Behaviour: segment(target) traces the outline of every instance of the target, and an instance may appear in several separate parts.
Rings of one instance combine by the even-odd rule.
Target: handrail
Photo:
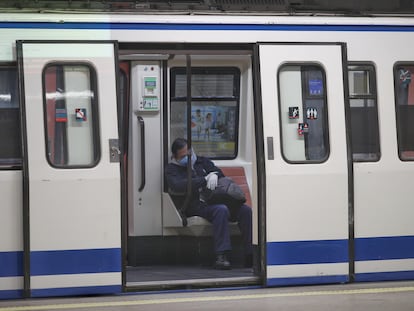
[[[140,134],[141,148],[141,184],[137,191],[141,192],[144,189],[146,181],[145,158],[145,124],[144,120],[141,116],[137,116],[138,122],[140,126],[140,130],[141,136]]]

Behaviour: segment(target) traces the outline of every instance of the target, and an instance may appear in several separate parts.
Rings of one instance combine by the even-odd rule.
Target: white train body
[[[177,96],[179,72],[187,67],[186,55],[190,55],[194,75],[210,75],[208,68],[231,75],[239,82],[237,94],[221,100],[220,93],[209,104],[194,99],[193,106],[213,110],[218,134],[218,111],[225,112],[235,134],[228,130],[226,139],[216,136],[208,146],[210,130],[192,135],[197,152],[217,152],[215,160],[220,167],[243,167],[252,199],[254,238],[257,254],[257,270],[247,281],[264,286],[414,279],[413,150],[414,132],[410,132],[411,81],[410,68],[414,69],[414,19],[385,17],[367,18],[284,16],[46,14],[0,14],[0,71],[7,67],[17,72],[20,100],[15,100],[16,92],[0,88],[0,110],[15,109],[20,114],[21,136],[16,144],[22,148],[20,159],[0,154],[0,264],[0,298],[9,298],[120,292],[131,286],[146,288],[145,282],[128,282],[127,261],[133,266],[131,256],[140,256],[139,241],[155,241],[185,235],[199,235],[184,228],[171,208],[163,177],[163,168],[169,158],[169,144],[180,133],[179,105],[185,105],[185,96]],[[127,88],[121,86],[116,69],[127,63]],[[122,139],[128,148],[118,150],[117,139]],[[59,106],[59,95],[65,96],[64,106]],[[57,160],[56,154],[63,145],[65,149]],[[178,285],[192,284],[185,279]],[[228,84],[220,79],[216,86]],[[128,94],[123,102],[119,94]]]

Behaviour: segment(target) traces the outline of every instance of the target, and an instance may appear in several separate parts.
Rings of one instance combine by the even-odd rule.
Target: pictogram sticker
[[[313,120],[317,119],[318,115],[318,112],[316,108],[307,108],[306,115],[307,115],[307,119]]]
[[[299,107],[289,107],[289,119],[298,119],[299,117]]]
[[[76,108],[75,111],[76,120],[79,121],[87,121],[87,117],[86,108]]]

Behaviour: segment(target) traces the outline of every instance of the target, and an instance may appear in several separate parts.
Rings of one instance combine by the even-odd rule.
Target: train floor
[[[177,286],[191,283],[194,286],[211,283],[219,283],[240,284],[257,283],[258,278],[253,275],[253,268],[246,268],[234,267],[230,270],[217,270],[210,266],[186,265],[188,266],[166,266],[159,265],[155,266],[149,266],[127,267],[126,275],[127,287],[146,287],[154,285],[155,286]]]
[[[6,301],[0,301],[0,311],[61,310],[110,311],[130,311],[134,310],[147,311],[201,311],[210,310],[225,311],[229,310],[246,311],[258,310],[263,311],[272,311],[276,310],[287,311],[373,311],[410,311],[414,310],[414,282],[403,282],[361,283],[355,284],[333,285],[298,287],[266,288],[249,289],[182,291],[175,291],[159,293],[132,293],[121,295],[69,298],[39,299],[33,299]]]

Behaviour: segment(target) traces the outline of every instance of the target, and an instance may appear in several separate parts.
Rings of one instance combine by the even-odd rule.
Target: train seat
[[[199,216],[195,216],[187,217],[187,226],[183,227],[183,220],[176,206],[168,193],[163,193],[163,200],[164,204],[163,213],[163,224],[164,228],[173,230],[181,235],[200,236],[207,236],[212,235],[212,224],[205,219]],[[251,197],[249,188],[243,167],[220,167],[225,176],[232,178],[234,182],[240,186],[245,194],[246,198],[246,204],[251,205]],[[237,223],[230,222],[230,231],[232,235],[236,235],[240,234]]]

